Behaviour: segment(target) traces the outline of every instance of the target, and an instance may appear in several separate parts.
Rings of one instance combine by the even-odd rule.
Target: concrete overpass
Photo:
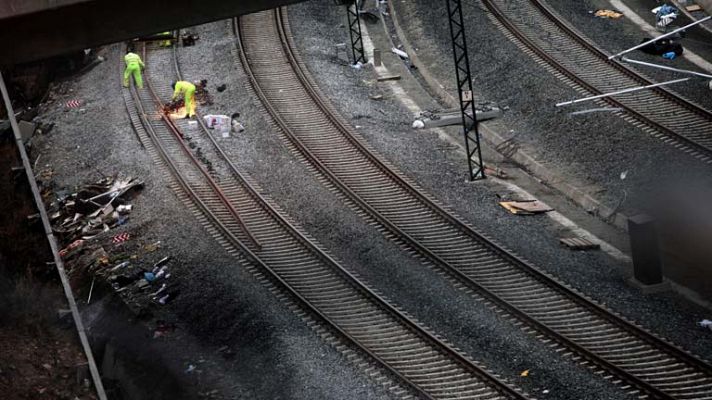
[[[209,22],[299,2],[304,0],[181,0],[167,1],[145,0],[6,0],[0,2],[0,64],[9,65],[41,59],[69,52],[130,39],[140,36]]]

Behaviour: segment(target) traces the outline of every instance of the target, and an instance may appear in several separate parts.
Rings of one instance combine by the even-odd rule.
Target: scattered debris
[[[245,131],[245,128],[243,124],[239,122],[240,114],[241,113],[233,113],[231,117],[232,119],[231,123],[232,127],[234,133],[241,133]]]
[[[420,120],[415,120],[412,124],[412,128],[415,129],[423,129],[425,126],[424,122]]]
[[[703,328],[707,328],[711,330],[712,330],[712,320],[704,319],[703,320],[697,323],[697,325]]]
[[[662,55],[662,58],[672,60],[674,60],[677,56],[675,52],[667,52]]]
[[[589,250],[600,249],[600,244],[592,242],[586,238],[578,237],[573,237],[569,238],[561,238],[560,242],[572,250]]]
[[[129,240],[131,236],[129,233],[125,232],[112,237],[112,243],[116,244],[120,244],[125,242]]]
[[[494,176],[500,179],[510,179],[510,177],[507,173],[507,172],[495,166],[489,166],[485,167],[485,173],[489,175],[490,176]]]
[[[530,370],[529,369],[522,371],[520,374],[521,377],[528,377],[530,372]]]
[[[91,283],[89,292],[86,304],[89,305],[90,303],[93,292],[95,281],[95,277],[93,277]]]
[[[198,35],[191,33],[187,32],[182,35],[181,36],[182,46],[187,47],[195,45],[195,42],[200,39]]]
[[[394,80],[400,80],[401,78],[401,76],[397,74],[389,74],[387,75],[381,75],[376,79],[380,82]]]
[[[69,108],[79,108],[81,105],[81,100],[73,99],[66,102],[66,107]]]
[[[409,59],[409,58],[408,54],[404,51],[394,47],[391,50],[391,52],[397,55],[402,59],[404,60]]]
[[[203,117],[204,122],[208,128],[224,134],[226,131],[228,135],[231,128],[231,118],[226,115],[214,115],[210,114]]]
[[[520,201],[503,201],[498,203],[506,209],[511,213],[517,215],[532,215],[544,213],[554,210],[543,203],[537,200],[522,200]]]
[[[623,14],[619,12],[607,9],[600,9],[596,11],[595,10],[594,16],[601,18],[616,19],[620,19],[623,15]]]
[[[668,38],[664,38],[656,41],[640,48],[641,51],[647,54],[662,56],[667,53],[673,52],[676,56],[680,56],[683,54],[684,50],[682,45],[673,40]],[[641,42],[642,44],[651,40],[650,38],[644,38]]]
[[[702,11],[702,7],[700,5],[694,4],[693,5],[689,5],[684,8],[689,12],[693,12]]]
[[[185,373],[190,373],[196,370],[196,366],[192,364],[189,364],[185,371]]]
[[[225,91],[226,89],[227,84],[226,86],[226,84],[222,84],[218,86],[217,85],[216,90],[221,93]]]
[[[656,26],[660,29],[664,29],[678,17],[678,12],[677,8],[667,4],[662,5],[653,9],[650,11],[656,15]]]

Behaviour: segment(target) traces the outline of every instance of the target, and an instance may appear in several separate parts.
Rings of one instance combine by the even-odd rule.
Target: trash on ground
[[[523,201],[503,201],[498,203],[506,209],[511,213],[517,215],[532,215],[544,213],[554,210],[543,203],[537,200],[525,200]]]
[[[199,35],[187,32],[182,35],[181,36],[182,45],[185,47],[193,46],[198,39],[199,41]]]
[[[363,65],[360,61],[354,64],[351,64],[351,68],[358,70],[360,70],[363,66]]]
[[[165,265],[170,260],[170,256],[166,256],[154,264],[154,268],[159,268]]]
[[[112,239],[112,243],[116,244],[120,244],[125,242],[129,240],[131,236],[130,233],[124,232],[113,237]]]
[[[689,12],[693,12],[702,11],[702,7],[700,5],[695,4],[691,5],[685,6],[685,9]]]
[[[244,132],[246,128],[244,126],[239,120],[240,116],[240,113],[233,113],[231,117],[232,121],[231,120],[232,129],[234,133],[240,133]]]
[[[391,50],[391,52],[397,55],[402,59],[409,59],[409,58],[408,54],[404,51],[394,47]]]
[[[595,11],[594,16],[601,18],[616,19],[618,19],[623,16],[623,14],[619,12],[607,9],[600,9]]]
[[[387,75],[381,75],[376,79],[380,82],[394,80],[399,80],[401,79],[401,75],[395,74],[389,74]]]
[[[485,167],[485,173],[491,176],[494,176],[501,179],[510,179],[510,177],[505,171],[500,168],[496,167],[491,167],[487,166],[489,167]]]
[[[530,370],[529,369],[522,371],[520,374],[521,377],[528,377],[530,372]]]
[[[66,107],[69,108],[78,108],[81,106],[82,102],[81,100],[76,99],[72,99],[66,102]]]
[[[600,244],[591,241],[585,238],[581,237],[573,237],[569,238],[561,238],[559,241],[570,249],[575,250],[589,250],[600,249]]]
[[[213,114],[202,117],[207,127],[214,130],[219,133],[224,137],[229,137],[230,130],[232,130],[231,117],[224,115],[211,115]]]
[[[641,51],[647,54],[661,56],[666,53],[673,52],[678,56],[682,55],[684,51],[683,46],[679,43],[673,40],[668,38],[664,38],[656,41],[640,48]],[[650,38],[644,38],[641,43],[647,42],[651,40]]]
[[[707,328],[711,330],[712,330],[712,320],[704,319],[703,320],[697,323],[697,325],[703,328]]]
[[[196,370],[196,366],[192,364],[189,364],[185,371],[185,373],[190,373]]]
[[[166,294],[158,299],[158,303],[164,305],[175,299],[178,296],[179,292],[177,291],[173,291]]]
[[[217,85],[216,90],[221,93],[225,91],[226,89],[227,84],[226,86],[226,84],[222,84],[218,86]]]
[[[415,120],[412,124],[412,128],[415,129],[423,129],[425,126],[424,122],[420,120]]]
[[[674,60],[677,56],[675,52],[666,52],[668,53],[665,53],[661,56],[665,59]]]
[[[677,8],[667,4],[663,4],[663,5],[652,9],[651,11],[656,15],[656,25],[660,30],[666,27],[675,20],[678,16],[678,12]]]

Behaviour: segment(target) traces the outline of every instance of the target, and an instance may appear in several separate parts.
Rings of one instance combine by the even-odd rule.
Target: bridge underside
[[[304,0],[179,0],[172,2],[145,0],[11,0],[0,5],[0,47],[0,64],[9,65],[42,59],[61,54],[187,26],[191,26],[299,2]]]

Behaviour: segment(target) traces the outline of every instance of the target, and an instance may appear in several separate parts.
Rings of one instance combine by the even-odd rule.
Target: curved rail
[[[215,169],[221,192],[225,192],[225,201],[238,205],[245,222],[262,245],[258,256],[248,248],[236,234],[235,217],[224,212],[221,197],[200,187],[204,175],[199,177],[196,170],[203,169],[196,157],[186,155],[191,152],[183,137],[191,128],[188,123],[180,120],[174,123],[158,117],[156,112],[145,112],[149,107],[160,108],[161,102],[158,97],[142,89],[134,98],[151,140],[175,177],[208,219],[222,232],[229,242],[265,271],[293,298],[311,314],[370,359],[421,397],[433,399],[454,397],[466,399],[526,399],[518,390],[505,384],[388,303],[361,282],[281,216],[233,165],[203,124],[198,134],[209,138],[218,155],[209,161],[221,164]],[[158,81],[167,88],[170,81],[162,72],[171,67],[166,56],[167,49],[154,51],[146,79],[147,86]],[[173,64],[178,69],[175,58]]]
[[[595,96],[623,88],[649,85],[655,82],[616,60],[609,60],[608,55],[589,40],[581,35],[541,0],[532,0],[514,3],[496,0],[481,0],[499,24],[526,48],[573,83]],[[712,112],[662,87],[657,87],[647,91],[625,94],[607,98],[602,101],[624,110],[637,121],[651,128],[654,136],[659,137],[706,163],[712,163]],[[516,22],[521,18],[526,22]]]
[[[712,366],[605,309],[554,278],[521,260],[437,204],[371,150],[326,101],[312,80],[294,48],[284,11],[278,11],[273,15],[263,13],[242,17],[236,27],[241,60],[262,103],[299,154],[349,200],[389,231],[396,240],[407,245],[437,268],[448,273],[458,287],[471,289],[525,324],[529,331],[533,330],[569,349],[589,363],[632,386],[632,391],[659,398],[682,398],[699,390],[712,390]],[[684,382],[689,377],[693,378],[687,387]]]

